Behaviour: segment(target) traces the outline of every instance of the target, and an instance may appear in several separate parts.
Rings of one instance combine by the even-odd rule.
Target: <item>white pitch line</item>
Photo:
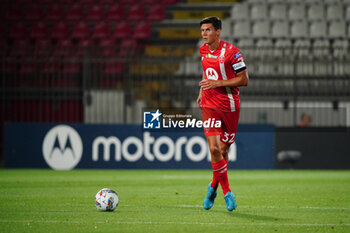
[[[143,225],[145,224],[150,225],[231,225],[234,223],[230,222],[225,223],[219,222],[163,222],[143,221],[113,221],[113,223],[119,224],[136,225],[134,224]],[[235,226],[239,225],[244,226],[306,226],[311,227],[316,226],[314,227],[325,226],[341,226],[350,227],[350,223],[345,223],[341,224],[337,223],[333,224],[329,223],[266,223],[260,222],[248,223],[234,222]],[[78,224],[87,224],[83,221],[69,221],[47,220],[1,220],[0,218],[0,223],[24,223],[28,224],[39,223],[62,223],[67,224],[71,223]],[[93,222],[96,224],[105,224],[106,222],[97,221],[99,222]]]

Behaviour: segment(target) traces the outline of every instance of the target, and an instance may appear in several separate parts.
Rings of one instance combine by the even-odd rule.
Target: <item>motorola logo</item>
[[[51,129],[46,135],[43,141],[42,149],[44,158],[46,162],[52,169],[57,170],[70,170],[74,168],[78,164],[81,159],[83,151],[83,147],[81,138],[77,132],[72,127],[65,125],[58,125]]]

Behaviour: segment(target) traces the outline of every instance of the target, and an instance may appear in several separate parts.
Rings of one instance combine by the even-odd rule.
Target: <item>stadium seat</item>
[[[129,6],[129,7],[135,4],[135,1],[133,0],[120,0],[120,2],[119,0],[120,4]]]
[[[222,22],[222,27],[221,34],[220,34],[222,38],[231,38],[232,36],[232,22],[230,18],[226,18],[228,19],[223,19]]]
[[[89,7],[86,19],[92,21],[98,21],[103,20],[105,16],[104,7],[101,5],[96,5],[94,4]]]
[[[0,58],[5,57],[6,57],[8,48],[9,47],[7,42],[8,41],[2,38],[4,37],[1,37],[0,40]]]
[[[22,22],[16,22],[16,23],[11,25],[10,32],[10,37],[15,39],[24,38],[28,36],[27,31],[27,25],[26,25]]]
[[[102,49],[102,53],[101,55],[105,57],[117,57],[117,52],[116,47],[117,47],[114,39],[110,39],[109,38],[105,39],[101,39],[99,42],[99,45]]]
[[[252,29],[252,33],[253,37],[262,37],[267,38],[271,36],[270,29],[270,25],[269,21],[255,21],[253,24]]]
[[[59,22],[52,25],[51,37],[57,39],[62,39],[66,37],[69,33],[69,25],[65,22]]]
[[[345,11],[345,19],[346,21],[350,21],[350,2],[347,6],[346,4]]]
[[[56,44],[54,54],[52,54],[56,57],[68,57],[73,55],[74,54],[72,40],[69,38],[65,38],[67,39],[62,39],[58,40]]]
[[[138,51],[139,47],[137,41],[134,39],[123,39],[120,46],[119,55],[121,57],[132,57],[136,55]]]
[[[96,23],[93,29],[92,38],[97,39],[105,38],[110,36],[111,32],[110,29],[110,25],[108,23],[104,22],[98,22],[100,23]]]
[[[52,21],[57,21],[61,20],[64,16],[64,8],[57,4],[50,4],[48,7],[47,12],[46,19]]]
[[[287,5],[285,4],[279,3],[275,3],[277,4],[272,4],[270,7],[269,14],[269,18],[273,20],[282,20],[286,19],[287,15]]]
[[[346,36],[346,25],[345,21],[332,21],[329,23],[328,32],[329,37],[334,38],[345,38]]]
[[[180,1],[178,0],[162,0],[161,3],[165,5],[171,5],[176,4]]]
[[[306,21],[293,21],[291,25],[291,37],[294,38],[304,38],[308,37],[309,33],[308,32],[308,25]]]
[[[103,4],[106,4],[111,5],[115,3],[117,1],[113,0],[100,0],[99,2]]]
[[[81,70],[82,66],[81,59],[80,59],[76,57],[69,57],[71,56],[63,58],[63,66],[62,73],[65,74],[78,74]],[[73,84],[72,81],[74,80],[70,79],[71,82],[70,83],[66,83],[66,85],[71,86],[77,86],[77,84]]]
[[[266,75],[270,74],[271,75],[274,68],[274,63],[269,59],[273,58],[273,47],[274,49],[273,43],[271,39],[258,39],[256,43],[256,48],[259,52],[258,51],[257,56],[259,56],[261,60],[257,66],[257,73],[261,75]]]
[[[8,35],[7,25],[3,22],[0,22],[0,38],[6,38]]]
[[[139,4],[135,4],[131,5],[128,11],[128,19],[132,21],[144,20],[145,16],[145,10],[143,5]]]
[[[44,38],[46,39],[37,39],[35,43],[34,54],[34,56],[39,57],[49,57],[52,53],[52,51],[53,47],[50,39]]]
[[[160,21],[164,19],[165,19],[166,15],[166,11],[164,5],[159,4],[154,6],[153,6],[149,8],[147,16],[147,19],[150,21]]]
[[[10,57],[18,57],[29,56],[31,53],[31,47],[30,43],[28,39],[17,39],[16,41],[15,39],[11,47]]]
[[[327,58],[331,55],[330,48],[330,41],[327,39],[317,39],[313,42],[312,47],[313,51],[312,53],[317,62],[314,62],[313,70],[313,74],[316,75],[323,75],[330,74],[332,69],[332,62],[331,64]]]
[[[48,34],[48,27],[46,23],[42,22],[36,22],[38,23],[34,23],[31,28],[30,35],[31,38],[43,38],[47,36]]]
[[[315,38],[323,38],[327,36],[327,25],[325,21],[314,21],[310,23],[310,37]]]
[[[85,4],[92,4],[97,2],[94,0],[80,0],[80,3]]]
[[[28,6],[26,10],[26,14],[25,19],[28,20],[38,20],[42,19],[44,14],[43,13],[42,6],[37,4],[32,4]]]
[[[304,20],[306,17],[306,9],[304,4],[300,4],[300,3],[298,4],[292,4],[289,9],[288,12],[288,16],[290,20]]]
[[[143,5],[147,5],[151,7],[159,6],[163,4],[159,4],[159,0],[140,0],[140,3]]]
[[[94,41],[91,39],[83,39],[79,40],[77,48],[76,56],[81,57],[86,56],[84,55],[89,55],[94,53],[94,51],[93,51],[95,47]]]
[[[27,59],[22,60],[20,64],[20,73],[25,75],[28,74],[37,74],[39,71],[39,65],[38,61],[35,61],[31,60],[31,57]],[[31,83],[29,83],[29,85],[34,85]]]
[[[113,30],[112,37],[117,39],[121,39],[128,38],[131,36],[131,29],[130,25],[128,21],[122,21],[120,22],[116,22]]]
[[[74,24],[72,31],[72,38],[81,39],[85,39],[89,37],[90,35],[90,26],[86,23],[87,22],[81,21]]]
[[[344,9],[342,5],[338,4],[330,4],[326,6],[326,14],[327,20],[343,20],[344,18],[343,9]]]
[[[249,9],[248,7],[249,5],[245,3],[236,3],[235,5],[234,3],[231,9],[231,11],[230,18],[233,20],[240,20],[247,19],[249,16]]]
[[[145,21],[142,21],[134,26],[133,33],[133,37],[137,39],[146,39],[151,36],[151,34],[152,32],[150,23]]]
[[[341,76],[345,75],[349,75],[350,73],[349,65],[347,63],[347,59],[349,48],[349,41],[346,39],[335,39],[332,45],[333,56],[337,58],[337,62],[333,63],[333,69],[334,75]]]
[[[11,21],[18,21],[22,19],[22,15],[23,15],[21,6],[19,5],[10,5],[7,9],[5,15],[5,19]]]
[[[262,3],[260,4],[255,4],[251,5],[251,19],[254,20],[263,20],[267,18],[268,13],[267,4]]]
[[[104,74],[109,75],[111,75],[122,74],[124,69],[123,64],[123,63],[119,61],[107,60],[104,64]]]
[[[274,57],[277,59],[281,59],[279,63],[274,63],[274,71],[275,69],[277,75],[293,75],[294,73],[294,68],[293,64],[290,59],[285,59],[287,58],[291,58],[293,49],[292,48],[292,43],[290,39],[279,39],[275,41],[274,49]]]
[[[75,5],[70,5],[67,10],[67,12],[66,19],[70,21],[74,21],[81,20],[84,16],[84,10],[82,5],[78,4],[73,4]]]
[[[324,9],[324,5],[319,3],[315,4],[310,5],[307,11],[307,15],[309,20],[324,20],[325,18]]]
[[[58,63],[57,58],[54,59],[50,58],[52,59],[47,59],[45,60],[43,65],[42,72],[45,74],[58,74],[61,70],[61,66],[59,62]]]
[[[239,39],[237,42],[236,46],[240,49],[243,54],[243,56],[254,57],[256,50],[253,48],[255,48],[255,44],[253,39],[249,38],[245,38],[243,39]]]
[[[285,38],[289,37],[289,22],[287,21],[274,21],[272,24],[271,33],[273,37],[278,38]]]
[[[251,35],[251,22],[247,20],[248,21],[234,21],[233,28],[233,35],[235,38],[239,38],[250,37]]]
[[[124,19],[125,19],[125,14],[123,6],[119,4],[115,4],[110,6],[109,7],[107,15],[107,19],[113,21],[118,21]]]

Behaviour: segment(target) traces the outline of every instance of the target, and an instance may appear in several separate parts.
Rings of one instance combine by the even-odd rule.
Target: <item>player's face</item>
[[[216,30],[215,29],[211,23],[207,24],[202,24],[201,29],[201,35],[203,39],[204,43],[208,44],[209,45],[213,43],[218,40],[219,40],[220,33],[220,29]]]

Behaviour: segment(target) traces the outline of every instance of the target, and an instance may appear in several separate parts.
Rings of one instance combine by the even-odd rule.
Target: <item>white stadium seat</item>
[[[342,38],[346,37],[346,26],[345,21],[331,21],[329,24],[329,29],[328,31],[329,37],[334,38]]]
[[[321,4],[317,3],[319,4],[313,4],[308,7],[307,15],[309,20],[321,20],[325,19],[324,6],[325,5]]]
[[[254,37],[262,37],[267,38],[271,36],[270,29],[270,22],[268,21],[255,21],[253,24],[252,29],[252,33]]]
[[[288,21],[274,21],[272,24],[272,36],[278,38],[284,38],[289,37],[289,25]]]
[[[250,21],[237,21],[233,22],[233,35],[231,35],[235,38],[239,38],[252,36],[251,35],[251,25]]]
[[[306,21],[293,21],[291,27],[291,37],[294,38],[304,38],[308,37],[309,33],[308,32],[308,25]]]
[[[344,15],[343,12],[343,5],[339,4],[328,4],[326,8],[326,15],[328,20],[342,20]]]
[[[241,20],[248,19],[249,17],[249,5],[245,3],[235,3],[231,9],[231,19],[234,20]]]
[[[269,15],[270,19],[274,20],[277,19],[282,20],[286,19],[287,15],[287,6],[288,5],[279,3],[277,4],[272,4],[270,7]]]
[[[309,33],[310,31],[310,37],[315,38],[326,37],[327,35],[327,26],[326,21],[314,21],[310,23],[310,28]]]
[[[292,4],[289,9],[288,14],[288,16],[290,20],[305,20],[306,15],[306,11],[305,6],[304,4]]]
[[[266,19],[268,14],[267,4],[254,4],[252,5],[251,6],[251,17],[249,17],[253,20],[257,20]]]

